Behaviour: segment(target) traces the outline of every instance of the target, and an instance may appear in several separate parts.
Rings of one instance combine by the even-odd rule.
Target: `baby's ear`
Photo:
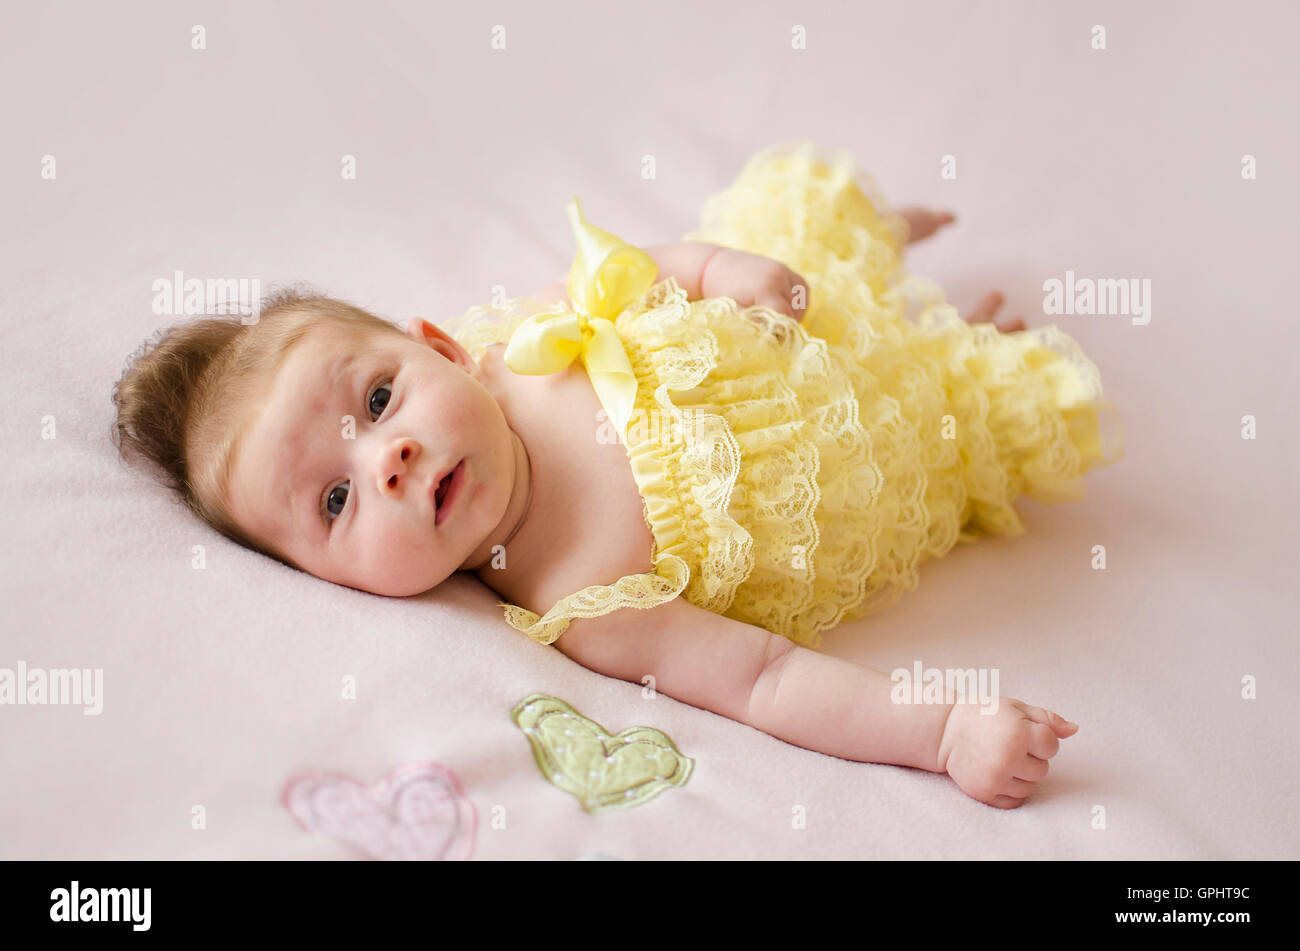
[[[439,327],[422,318],[414,317],[408,324],[406,333],[412,338],[436,351],[450,361],[459,365],[472,375],[476,372],[477,367],[472,357],[453,337]]]
[[[413,317],[407,326],[406,333],[418,342],[423,343],[431,342],[431,338],[437,337],[437,328],[426,320],[418,317]]]

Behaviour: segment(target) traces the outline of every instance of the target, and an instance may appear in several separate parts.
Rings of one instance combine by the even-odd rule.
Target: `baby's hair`
[[[276,291],[263,301],[257,321],[243,324],[241,315],[202,318],[162,328],[133,352],[111,395],[118,413],[110,435],[125,462],[143,457],[163,475],[162,484],[178,493],[183,502],[204,521],[233,541],[297,569],[298,565],[272,546],[255,539],[235,522],[228,509],[229,482],[242,431],[245,404],[270,381],[287,354],[313,328],[327,321],[352,330],[404,335],[397,326],[359,308],[308,289],[290,288]]]

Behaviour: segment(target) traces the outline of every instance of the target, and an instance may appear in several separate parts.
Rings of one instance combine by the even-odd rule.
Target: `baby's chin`
[[[453,572],[438,577],[436,573],[431,576],[418,577],[403,581],[395,581],[391,579],[349,579],[333,582],[367,593],[386,597],[397,598],[412,597],[434,589],[450,578]],[[333,580],[326,578],[322,580]]]

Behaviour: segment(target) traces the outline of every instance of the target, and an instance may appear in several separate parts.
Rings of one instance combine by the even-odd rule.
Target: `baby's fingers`
[[[1017,706],[1027,718],[1041,724],[1048,725],[1057,736],[1064,738],[1071,736],[1078,730],[1078,725],[1054,712],[1040,707],[1018,702]]]
[[[989,802],[988,804],[1000,809],[1013,809],[1022,805],[1026,801],[1022,798],[1017,798],[1005,795],[999,795]]]
[[[1015,773],[1016,778],[1033,782],[1043,779],[1049,772],[1049,764],[1046,760],[1030,754],[1025,756],[1021,764],[1016,768]]]
[[[802,312],[797,313],[790,299],[779,293],[768,293],[758,295],[754,301],[754,305],[766,307],[797,320],[802,316]]]
[[[1030,754],[1044,761],[1054,757],[1059,750],[1060,740],[1050,727],[1040,723],[1035,723],[1031,725],[1029,748]]]
[[[1002,790],[1002,794],[1021,799],[1028,797],[1036,790],[1036,783],[1019,778],[1012,778],[1007,781]]]
[[[802,319],[807,310],[809,292],[807,286],[797,274],[787,270],[786,280],[777,288],[772,288],[760,294],[757,303],[764,304],[798,321]]]

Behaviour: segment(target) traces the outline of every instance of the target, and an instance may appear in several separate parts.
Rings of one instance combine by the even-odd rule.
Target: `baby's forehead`
[[[243,448],[255,444],[252,454],[261,460],[302,452],[313,435],[313,428],[302,424],[345,397],[340,385],[368,358],[385,352],[399,342],[395,335],[387,338],[381,332],[322,319],[314,322],[286,344],[274,364],[264,364],[252,386],[238,403],[236,430],[231,456],[237,471],[245,454]]]
[[[278,357],[262,363],[249,379],[249,386],[237,400],[239,441],[261,418],[282,419],[287,414],[297,415],[324,408],[324,402],[340,394],[340,385],[368,359],[389,352],[399,339],[362,327],[351,326],[319,319],[282,346]]]
[[[373,349],[389,346],[397,340],[396,335],[384,333],[377,329],[321,317],[308,325],[295,345],[295,349],[308,349],[319,359],[327,359],[331,355],[343,352],[360,354]]]
[[[311,385],[325,376],[341,376],[341,370],[354,367],[367,357],[388,353],[401,346],[405,338],[370,328],[337,323],[332,321],[320,321],[312,326],[289,347],[277,364],[275,376],[283,377],[287,368],[293,367],[293,386]]]

